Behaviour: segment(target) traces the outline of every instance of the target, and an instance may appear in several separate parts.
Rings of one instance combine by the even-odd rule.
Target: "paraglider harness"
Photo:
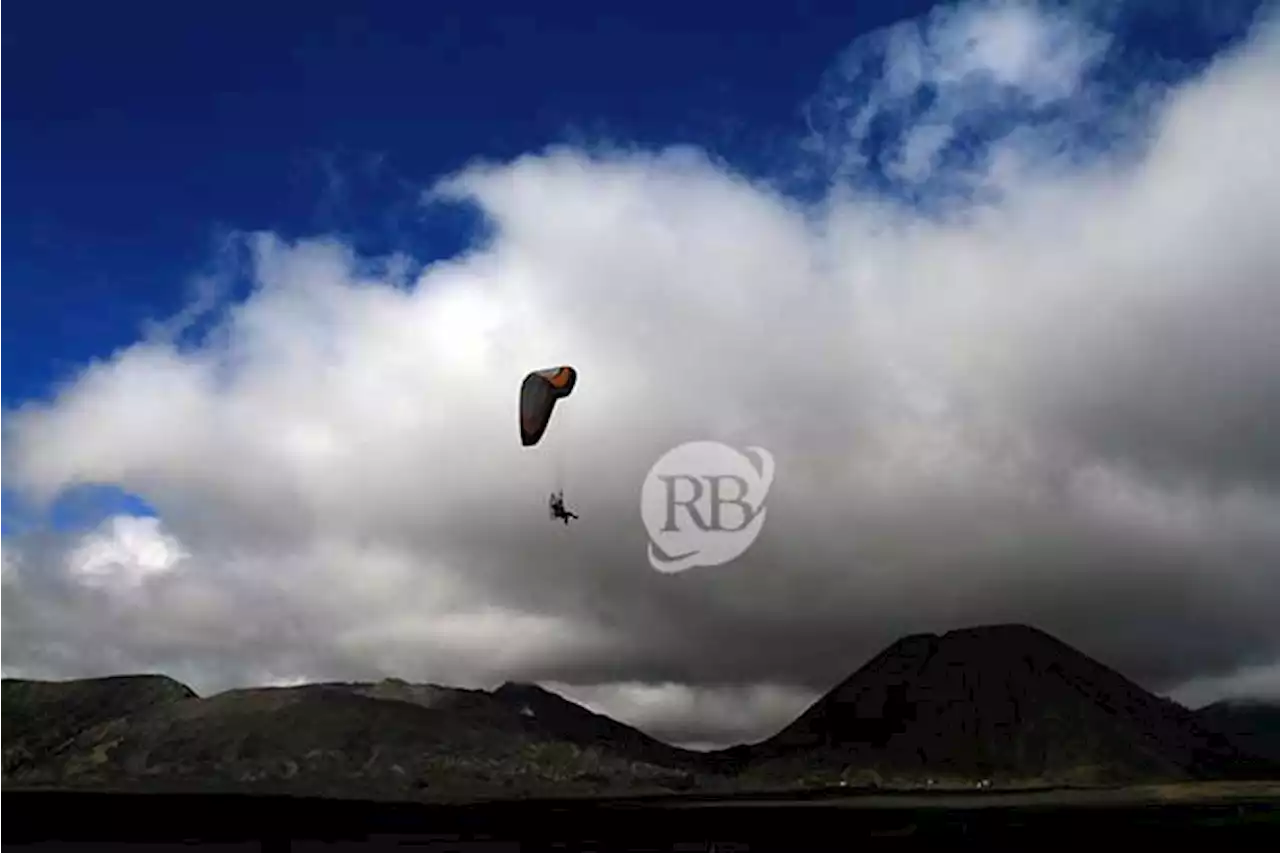
[[[557,519],[562,519],[567,526],[570,519],[577,519],[578,515],[566,509],[564,506],[563,490],[552,493],[549,498],[550,516],[553,520]]]

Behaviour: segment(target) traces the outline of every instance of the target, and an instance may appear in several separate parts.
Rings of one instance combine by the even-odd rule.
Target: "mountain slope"
[[[600,747],[633,759],[673,767],[699,767],[704,763],[701,754],[677,748],[662,742],[634,728],[583,707],[537,685],[507,682],[492,694],[518,713],[528,718],[533,726],[555,738],[580,745]]]
[[[134,675],[55,682],[9,679],[0,682],[0,702],[3,708],[4,743],[3,772],[6,777],[49,761],[82,733],[106,722],[151,708],[160,707],[196,696],[191,689],[165,676],[153,675]]]
[[[234,690],[212,696],[154,705],[83,728],[63,749],[5,775],[19,784],[83,787],[274,791],[339,796],[410,797],[425,794],[449,796],[499,792],[516,793],[551,789],[586,792],[667,789],[667,782],[684,779],[683,772],[640,761],[611,750],[607,742],[577,743],[562,738],[488,692],[389,681],[372,684],[319,684],[296,687]],[[10,706],[4,703],[6,744],[9,740]]]
[[[753,773],[774,776],[818,773],[828,777],[853,767],[863,778],[1035,780],[1049,782],[1110,782],[1183,779],[1258,774],[1260,765],[1241,754],[1184,708],[1152,694],[1066,644],[1032,627],[1000,625],[903,638],[883,651],[773,737],[743,752]]]

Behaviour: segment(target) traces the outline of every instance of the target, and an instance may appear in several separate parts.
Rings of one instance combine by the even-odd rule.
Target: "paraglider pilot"
[[[566,509],[564,505],[563,491],[558,492],[553,492],[550,496],[549,503],[553,519],[560,518],[567,525],[570,519],[577,519],[578,515]]]
[[[540,442],[547,428],[553,410],[558,402],[571,395],[576,385],[577,373],[575,368],[566,365],[534,371],[528,374],[522,382],[519,401],[520,429],[521,440],[524,447],[532,447]],[[577,519],[578,515],[566,509],[564,505],[563,487],[550,495],[549,503],[552,520],[561,519],[567,525],[571,519]]]

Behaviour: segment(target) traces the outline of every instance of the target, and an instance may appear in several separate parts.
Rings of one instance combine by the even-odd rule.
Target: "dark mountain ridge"
[[[1240,750],[1266,758],[1280,763],[1280,700],[1240,699],[1231,699],[1213,703],[1196,711],[1196,715],[1207,728],[1220,732]]]
[[[771,739],[709,754],[682,750],[535,685],[507,683],[490,692],[395,680],[232,690],[203,698],[169,678],[149,676],[46,682],[3,680],[4,775],[6,784],[29,786],[222,790],[389,797],[684,791],[822,784],[971,784],[988,778],[999,784],[1102,783],[1280,776],[1276,766],[1210,726],[1210,719],[1156,696],[1062,642],[1031,627],[1005,625],[902,638],[873,658]]]
[[[81,687],[88,708],[101,681],[48,683],[4,680],[6,781],[42,786],[283,792],[394,797],[430,794],[524,793],[552,788],[590,793],[624,780],[637,789],[680,787],[681,770],[644,761],[646,740],[676,756],[681,752],[646,737],[618,723],[617,743],[601,743],[602,732],[549,725],[492,692],[388,680],[372,683],[324,683],[299,686],[237,689],[198,699],[193,693],[173,694],[172,700],[119,713],[104,705],[99,715],[81,714],[70,737],[42,753],[39,760],[10,761],[10,694],[39,694],[45,686],[62,693]],[[553,704],[545,698],[539,703],[544,712]],[[590,712],[554,697],[586,715]],[[14,741],[15,752],[26,744]]]
[[[927,777],[1086,783],[1114,783],[1147,780],[1229,778],[1274,773],[1267,763],[1246,755],[1184,707],[1149,692],[1067,644],[1035,628],[1021,625],[997,625],[953,631],[943,635],[910,635],[893,644],[836,687],[775,736],[742,752],[749,766],[781,772],[787,766],[826,773],[848,769],[855,778],[894,779]]]

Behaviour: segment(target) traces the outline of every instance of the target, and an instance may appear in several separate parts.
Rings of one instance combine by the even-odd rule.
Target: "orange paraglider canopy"
[[[522,444],[527,447],[538,443],[547,429],[555,404],[572,393],[577,381],[577,371],[572,366],[559,366],[531,372],[524,378],[520,393],[520,429]]]

